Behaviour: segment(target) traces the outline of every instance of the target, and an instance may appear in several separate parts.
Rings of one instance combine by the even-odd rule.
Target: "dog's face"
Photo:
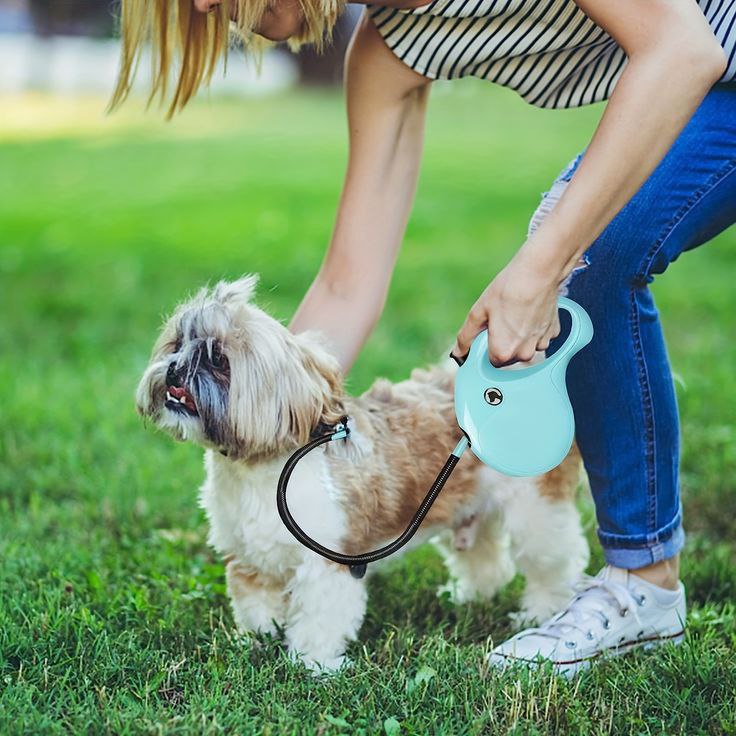
[[[292,334],[288,329],[250,302],[258,277],[248,276],[232,283],[221,282],[211,289],[203,289],[191,300],[179,306],[164,326],[138,388],[136,398],[138,411],[178,439],[187,440],[222,451],[234,459],[261,459],[284,452],[307,441],[311,432],[320,422],[335,423],[343,413],[342,377],[336,360],[312,333]]]

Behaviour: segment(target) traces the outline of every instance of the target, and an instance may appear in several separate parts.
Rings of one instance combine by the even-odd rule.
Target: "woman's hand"
[[[471,309],[458,335],[453,353],[458,359],[466,355],[475,336],[488,326],[489,333],[489,358],[496,367],[520,361],[531,360],[537,350],[545,350],[560,331],[557,304],[559,280],[556,270],[544,267],[541,261],[529,247],[523,247],[482,293]]]

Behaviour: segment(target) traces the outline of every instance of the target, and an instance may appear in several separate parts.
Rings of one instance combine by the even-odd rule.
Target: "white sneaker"
[[[685,588],[680,581],[677,591],[665,590],[621,568],[606,565],[596,577],[587,576],[574,587],[577,593],[565,609],[538,627],[523,630],[493,650],[488,657],[489,665],[504,667],[516,663],[524,663],[528,666],[550,661],[556,673],[570,676],[588,667],[592,660],[604,654],[619,655],[638,647],[651,647],[667,642],[679,643],[683,640],[686,614]]]

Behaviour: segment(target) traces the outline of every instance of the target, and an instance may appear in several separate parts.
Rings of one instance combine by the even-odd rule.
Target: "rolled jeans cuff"
[[[598,529],[597,533],[603,550],[605,559],[608,564],[625,569],[638,569],[673,557],[684,547],[685,535],[682,525],[680,512],[673,521],[645,538],[620,535],[608,533]]]

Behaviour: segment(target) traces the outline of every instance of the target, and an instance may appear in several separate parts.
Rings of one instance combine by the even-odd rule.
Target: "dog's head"
[[[343,383],[337,360],[326,350],[316,334],[307,332],[295,335],[279,322],[250,302],[258,277],[250,275],[234,282],[221,282],[210,289],[204,288],[190,300],[180,305],[166,323],[154,347],[150,362],[139,384],[136,397],[138,411],[177,438],[219,450],[236,459],[263,458],[281,453],[307,441],[311,432],[321,423],[334,424],[343,414]]]

